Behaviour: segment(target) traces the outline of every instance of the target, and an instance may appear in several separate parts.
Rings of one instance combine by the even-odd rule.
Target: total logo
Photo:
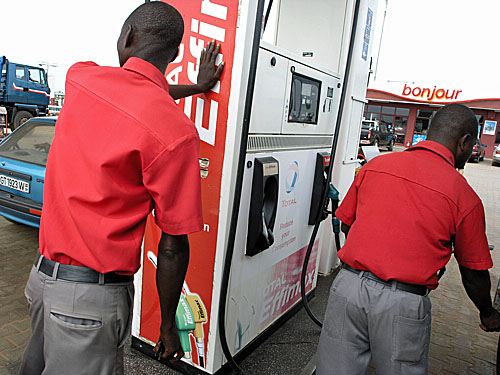
[[[285,182],[286,192],[289,194],[293,191],[296,185],[299,178],[299,165],[297,161],[293,161],[291,165],[289,167],[287,172],[287,176]]]

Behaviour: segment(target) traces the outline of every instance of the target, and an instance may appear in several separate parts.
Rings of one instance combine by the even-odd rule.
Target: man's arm
[[[475,270],[460,266],[459,266],[462,278],[462,282],[469,297],[479,310],[481,323],[480,327],[486,331],[500,331],[500,313],[493,308],[490,293],[491,285],[490,276],[488,270]]]
[[[161,355],[162,358],[170,358],[173,362],[181,359],[184,355],[180,342],[175,321],[175,315],[178,304],[189,261],[189,244],[187,235],[170,235],[162,232],[162,236],[158,246],[157,271],[156,276],[157,288],[159,296],[161,312],[160,341],[163,343],[165,350]],[[154,349],[157,353],[160,348],[159,342]]]
[[[215,62],[220,49],[220,45],[216,45],[215,41],[211,41],[202,52],[200,58],[199,70],[198,72],[197,83],[193,85],[170,85],[169,90],[170,95],[176,100],[185,97],[199,94],[210,90],[218,81],[222,73],[224,66],[224,61],[215,70]]]
[[[351,226],[348,225],[344,223],[341,224],[341,229],[345,236],[345,238],[347,238],[349,231],[351,227]]]

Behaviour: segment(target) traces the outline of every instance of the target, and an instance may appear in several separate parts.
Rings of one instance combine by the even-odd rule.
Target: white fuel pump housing
[[[220,311],[225,312],[225,338],[231,353],[236,354],[253,344],[268,329],[293,311],[300,301],[300,276],[304,257],[313,228],[310,224],[311,208],[318,188],[314,188],[318,167],[322,177],[334,136],[345,75],[355,0],[274,0],[265,29],[260,30],[261,40],[254,39],[255,26],[263,15],[256,12],[261,0],[167,0],[182,13],[186,27],[178,58],[169,65],[166,76],[169,83],[195,83],[197,60],[203,46],[214,39],[221,45],[219,60],[226,61],[220,82],[209,93],[179,100],[179,106],[194,122],[200,135],[200,165],[204,218],[204,231],[190,235],[190,264],[182,292],[194,317],[195,330],[189,331],[185,358],[175,364],[180,370],[213,375],[225,364],[218,321]],[[351,105],[351,96],[363,98],[362,87],[366,83],[371,32],[366,14],[374,16],[377,0],[359,0],[362,4],[353,66],[349,90],[339,133],[340,156],[334,162],[334,184],[349,186],[354,176],[354,165],[344,164],[357,146],[355,136],[361,126],[362,106]],[[135,278],[136,294],[132,327],[132,346],[150,355],[159,333],[160,310],[156,286],[154,259],[162,232],[149,217],[143,247],[143,264]],[[320,228],[307,269],[306,294],[315,288],[320,264],[324,262],[328,269],[335,259],[330,220],[325,220]],[[252,108],[246,92],[256,66]],[[241,196],[237,217],[233,205],[236,193]],[[225,264],[231,267],[229,279],[222,276]],[[230,262],[225,260],[230,246],[234,251]],[[257,65],[253,59],[252,51],[258,51]],[[232,230],[231,222],[237,222],[236,230]],[[333,254],[324,260],[323,253]],[[234,247],[228,245],[232,235]],[[221,292],[229,292],[226,299]]]

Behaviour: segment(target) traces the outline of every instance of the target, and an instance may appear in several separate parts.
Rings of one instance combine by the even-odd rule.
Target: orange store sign
[[[439,88],[438,89],[436,85],[432,88],[425,88],[417,86],[413,87],[406,84],[403,86],[402,95],[409,98],[413,99],[426,101],[431,102],[452,101],[456,101],[460,93],[462,93],[462,90],[454,90]]]

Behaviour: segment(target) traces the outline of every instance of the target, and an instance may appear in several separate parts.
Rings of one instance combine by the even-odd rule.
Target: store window
[[[408,120],[408,116],[395,116],[394,124],[394,128],[395,142],[403,144],[405,138]]]
[[[433,111],[423,110],[418,110],[417,115],[414,132],[412,145],[414,145],[421,141],[426,140],[428,130],[431,125],[431,120],[434,113]]]
[[[484,116],[482,115],[478,115],[476,114],[475,116],[477,120],[478,124],[478,138],[480,138],[482,133],[482,131],[484,124]]]
[[[394,133],[395,141],[397,143],[404,143],[404,142],[410,109],[406,108],[402,108],[391,106],[369,105],[365,107],[365,112],[364,117],[368,120],[380,120],[387,124],[390,131]]]

